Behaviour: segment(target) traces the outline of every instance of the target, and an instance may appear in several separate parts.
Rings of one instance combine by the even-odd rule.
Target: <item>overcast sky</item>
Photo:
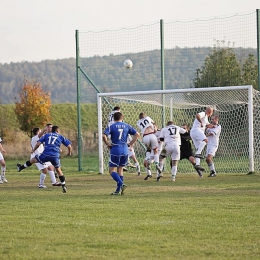
[[[120,0],[76,0],[72,1],[60,0],[0,0],[0,63],[20,62],[22,61],[37,62],[48,59],[52,60],[75,57],[75,30],[86,30],[97,31],[107,29],[114,29],[158,22],[161,18],[167,21],[200,19],[247,13],[260,9],[260,0],[254,0],[182,0],[132,0],[128,1]]]

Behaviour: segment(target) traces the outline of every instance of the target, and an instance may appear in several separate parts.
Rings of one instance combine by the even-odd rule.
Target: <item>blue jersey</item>
[[[57,133],[48,133],[40,138],[40,139],[37,141],[45,144],[43,154],[54,157],[59,157],[60,155],[60,148],[61,144],[65,145],[67,147],[71,142],[67,139],[61,135]]]
[[[115,122],[115,123],[105,129],[104,134],[108,136],[109,134],[111,137],[111,142],[112,146],[110,150],[110,154],[115,155],[127,155],[128,153],[127,138],[129,134],[131,135],[135,135],[137,131],[131,126],[123,122]]]

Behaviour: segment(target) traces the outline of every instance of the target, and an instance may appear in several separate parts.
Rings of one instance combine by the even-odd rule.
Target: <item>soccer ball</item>
[[[129,59],[128,59],[124,61],[124,67],[130,69],[128,68],[132,68],[133,64],[133,62]]]

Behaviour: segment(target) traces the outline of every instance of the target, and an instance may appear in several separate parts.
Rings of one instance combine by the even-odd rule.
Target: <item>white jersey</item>
[[[191,131],[198,129],[203,130],[201,131],[205,132],[206,125],[208,125],[209,124],[208,117],[205,112],[202,112],[198,113],[200,116],[203,126],[204,127],[201,127],[201,123],[196,119],[198,118],[195,118]]]
[[[39,139],[38,135],[35,135],[35,136],[31,138],[31,145],[32,149],[34,148],[37,143],[37,142]],[[32,153],[33,158],[36,154],[41,154],[43,152],[44,148],[43,144],[41,144],[34,153]]]
[[[154,123],[153,125],[154,121],[148,116],[145,117],[141,119],[137,122],[137,125],[141,132],[141,134],[145,134],[144,133],[147,127],[152,127],[153,131],[154,129]]]
[[[161,130],[160,137],[160,138],[164,138],[164,142],[166,146],[173,145],[181,146],[181,140],[180,133],[182,134],[186,133],[186,130],[178,126],[174,125],[170,125],[165,127]]]
[[[208,127],[207,132],[210,133],[214,134],[207,137],[208,141],[207,145],[210,146],[216,146],[218,147],[219,142],[219,138],[221,131],[221,124],[220,126],[219,124],[214,127],[216,128],[209,128]]]
[[[114,122],[114,113],[119,112],[118,110],[114,110],[109,114],[108,119],[108,126],[111,126]]]

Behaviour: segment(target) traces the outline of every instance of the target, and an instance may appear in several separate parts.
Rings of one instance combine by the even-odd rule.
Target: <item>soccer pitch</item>
[[[35,166],[18,173],[15,167],[16,161],[7,161],[7,170],[6,177],[9,182],[0,186],[1,200],[1,229],[0,236],[1,242],[0,253],[2,259],[147,259],[259,259],[260,255],[259,239],[260,227],[259,221],[260,213],[260,174],[249,175],[240,173],[224,174],[219,173],[217,178],[208,178],[206,173],[204,178],[200,178],[195,174],[178,174],[175,183],[170,182],[170,173],[165,172],[161,182],[156,182],[156,177],[144,182],[145,173],[138,177],[135,173],[125,173],[125,182],[128,186],[124,196],[110,196],[115,188],[115,184],[109,174],[100,175],[95,172],[77,172],[76,159],[61,159],[68,189],[67,194],[63,194],[60,187],[51,187],[50,178],[46,177],[47,189],[38,189],[39,174]]]

